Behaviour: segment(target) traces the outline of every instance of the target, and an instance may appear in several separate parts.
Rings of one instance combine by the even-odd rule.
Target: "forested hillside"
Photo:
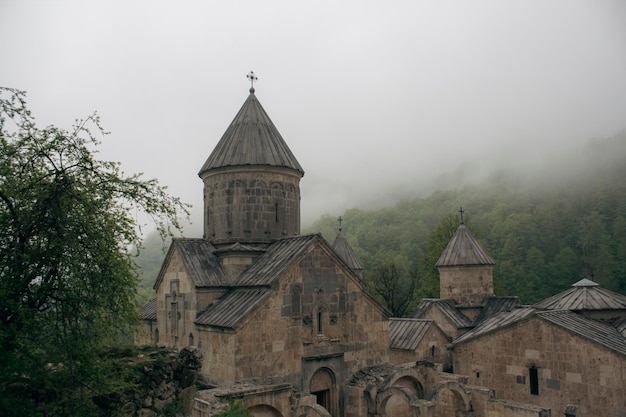
[[[626,131],[614,137],[590,141],[584,148],[554,156],[547,154],[542,162],[522,162],[494,172],[482,182],[457,188],[446,187],[425,196],[399,201],[390,201],[387,208],[371,211],[353,208],[341,213],[324,215],[303,233],[321,232],[331,244],[338,230],[337,217],[342,216],[344,234],[366,267],[364,275],[372,291],[390,306],[395,315],[409,315],[421,297],[438,297],[438,274],[433,266],[459,223],[459,209],[463,206],[465,223],[496,261],[494,276],[497,295],[518,295],[523,303],[530,304],[564,290],[581,278],[589,278],[614,291],[626,294]],[[164,255],[161,241],[154,236],[146,238],[146,245],[139,259],[143,277],[143,286],[151,288]],[[441,184],[448,183],[453,176],[441,176]],[[458,183],[466,184],[462,177]]]
[[[478,184],[437,191],[428,196],[397,202],[391,207],[369,212],[354,208],[341,213],[344,233],[366,267],[365,279],[374,285],[392,265],[398,272],[398,281],[384,284],[395,286],[397,294],[412,288],[410,280],[416,281],[412,306],[423,296],[438,297],[438,276],[433,266],[459,221],[459,209],[463,206],[465,223],[496,261],[494,276],[497,295],[518,295],[523,303],[533,303],[563,290],[581,278],[589,278],[614,291],[626,294],[626,131],[614,137],[591,141],[579,151],[548,158],[542,163],[493,172],[488,178]],[[337,232],[337,215],[325,215],[305,232],[321,231],[331,243]],[[410,314],[412,305],[398,313]]]

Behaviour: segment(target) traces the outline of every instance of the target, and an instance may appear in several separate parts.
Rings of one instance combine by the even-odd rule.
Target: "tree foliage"
[[[344,233],[365,266],[364,276],[371,290],[378,268],[401,256],[408,259],[410,267],[417,267],[419,271],[413,303],[425,297],[437,297],[439,293],[438,274],[434,265],[460,222],[456,214],[461,205],[466,211],[468,228],[495,260],[494,282],[497,295],[517,295],[525,303],[534,303],[564,290],[582,278],[592,279],[610,290],[626,294],[626,152],[626,131],[613,137],[594,140],[575,152],[562,151],[563,157],[550,159],[544,166],[535,166],[532,171],[498,170],[481,182],[458,188],[443,188],[430,194],[398,202],[383,209],[371,211],[354,208],[342,213]],[[336,229],[336,215],[324,216],[310,227],[311,231],[322,231],[332,242],[332,231]]]
[[[371,289],[381,298],[383,302],[391,312],[393,317],[402,317],[408,312],[409,308],[412,304],[415,287],[418,280],[417,270],[409,266],[407,262],[396,259],[395,260],[382,262],[377,265],[371,275]]]
[[[0,94],[0,399],[0,415],[16,414],[12,406],[19,405],[19,415],[26,415],[22,409],[34,410],[33,414],[51,413],[55,415],[88,414],[90,392],[110,389],[112,385],[104,363],[97,354],[102,345],[110,342],[135,319],[137,272],[128,248],[140,245],[140,232],[136,224],[136,212],[146,212],[165,236],[171,227],[179,228],[178,215],[186,212],[188,208],[177,199],[169,196],[156,180],[143,180],[141,174],[125,176],[118,163],[96,160],[95,149],[104,133],[96,114],[77,122],[71,131],[52,126],[39,128],[26,105],[24,92],[1,87]]]

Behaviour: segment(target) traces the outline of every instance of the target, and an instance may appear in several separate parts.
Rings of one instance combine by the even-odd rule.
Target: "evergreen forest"
[[[301,233],[321,233],[331,244],[337,234],[341,216],[343,233],[365,266],[364,277],[372,293],[391,310],[394,316],[410,316],[418,302],[425,297],[439,297],[438,273],[434,265],[459,224],[462,206],[464,223],[495,260],[494,279],[496,296],[517,295],[523,304],[532,304],[564,290],[582,278],[590,279],[615,292],[626,294],[626,130],[612,137],[592,140],[575,150],[564,150],[560,155],[545,155],[543,162],[510,164],[506,169],[496,169],[480,181],[456,187],[448,185],[455,175],[442,176],[439,184],[436,179],[431,186],[436,191],[400,201],[389,201],[388,207],[372,210],[352,208],[340,213],[324,215]],[[148,237],[139,262],[143,269],[144,287],[151,287],[163,259],[162,242],[155,237]]]

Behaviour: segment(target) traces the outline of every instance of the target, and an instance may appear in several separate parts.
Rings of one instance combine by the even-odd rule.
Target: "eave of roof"
[[[200,170],[199,175],[209,170],[225,167],[259,165],[289,168],[299,172],[301,176],[305,174],[303,169],[252,91],[247,99]]]

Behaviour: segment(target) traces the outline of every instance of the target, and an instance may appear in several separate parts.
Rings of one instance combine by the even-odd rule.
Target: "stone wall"
[[[161,415],[170,415],[179,414],[190,415],[196,390],[195,384],[200,363],[200,353],[195,348],[184,349],[179,353],[170,351],[158,350],[125,359],[128,367],[134,368],[139,375],[139,386],[134,390],[120,396],[105,395],[93,399],[103,410],[109,410],[108,414],[118,417],[155,417]]]
[[[457,305],[481,305],[485,298],[494,295],[493,282],[493,266],[462,266],[458,267],[439,267],[440,281],[440,299],[453,299]]]
[[[234,167],[204,172],[205,238],[216,244],[232,242],[261,242],[270,243],[273,239],[300,234],[300,195],[299,182],[302,174],[292,169],[273,167],[260,167],[256,170],[250,167]]]
[[[521,403],[550,408],[553,415],[563,415],[570,404],[576,406],[580,415],[621,417],[626,415],[626,358],[598,344],[578,336],[539,318],[535,317],[487,335],[454,346],[454,371],[466,375],[472,384],[494,387],[497,397]],[[531,373],[535,373],[537,380],[534,388],[532,379]]]

